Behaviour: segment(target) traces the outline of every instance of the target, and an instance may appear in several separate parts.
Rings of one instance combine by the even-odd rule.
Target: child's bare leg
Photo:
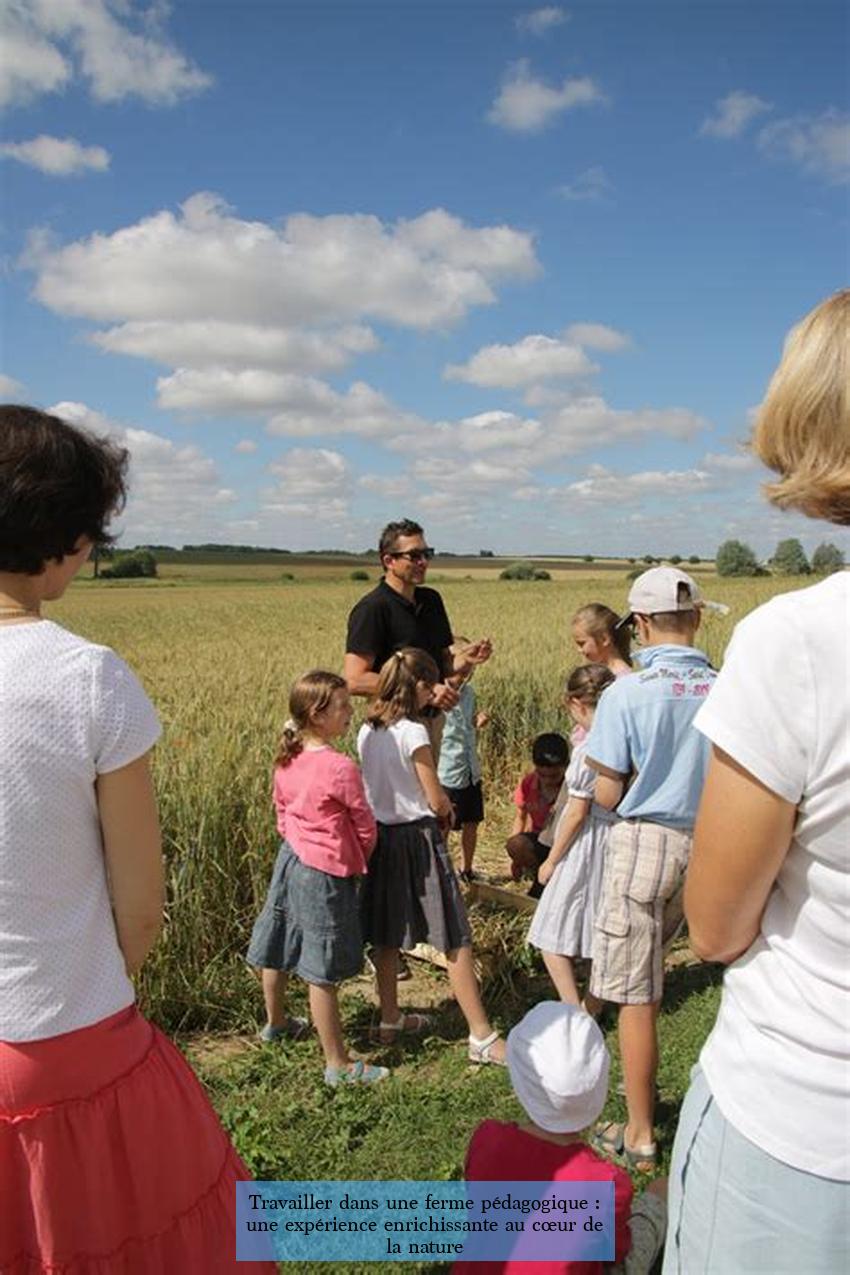
[[[628,1113],[628,1120],[624,1134],[626,1145],[633,1148],[647,1146],[655,1141],[653,1131],[655,1096],[655,1082],[658,1060],[656,1021],[659,1006],[658,1002],[635,1005],[621,1005],[619,1011],[619,1038]]]
[[[273,1027],[283,1027],[287,1024],[286,1001],[286,995],[289,979],[289,972],[279,970],[264,968],[261,974],[261,978],[264,1001],[268,1024]]]
[[[453,993],[466,1020],[470,1035],[480,1041],[492,1034],[493,1029],[482,1004],[478,982],[475,973],[471,948],[467,946],[456,949],[447,954],[449,980]],[[498,1040],[493,1045],[490,1052],[494,1058],[503,1059],[505,1055],[504,1041]]]
[[[311,984],[309,986],[309,999],[311,1014],[325,1056],[326,1066],[339,1069],[348,1066],[350,1059],[343,1037],[336,986],[329,984]]]
[[[394,1024],[398,1021],[400,1015],[397,991],[397,981],[399,949],[381,947],[373,950],[372,959],[375,966],[377,988],[382,1022]]]
[[[588,1014],[597,1019],[604,1008],[605,1002],[591,993],[588,987],[581,1003]]]
[[[468,872],[472,870],[474,857],[477,845],[478,824],[472,823],[464,823],[461,829],[461,842],[463,871]]]
[[[572,960],[566,956],[550,952],[543,951],[542,956],[550,977],[562,1002],[578,1005],[580,1000],[574,974]]]

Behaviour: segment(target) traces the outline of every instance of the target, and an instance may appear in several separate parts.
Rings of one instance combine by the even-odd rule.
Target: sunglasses
[[[402,558],[414,563],[429,561],[435,556],[435,550],[429,546],[423,549],[416,549],[405,551],[397,551],[391,552],[387,555],[395,559]]]

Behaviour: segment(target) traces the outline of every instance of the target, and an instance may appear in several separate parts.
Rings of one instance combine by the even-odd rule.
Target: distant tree
[[[583,557],[583,561],[587,563],[591,563],[595,560],[593,555],[589,554],[585,554]]]
[[[149,550],[139,549],[131,552],[122,554],[116,557],[111,566],[101,569],[99,573],[100,578],[110,579],[125,578],[151,578],[157,576],[157,565],[155,557]]]
[[[676,565],[682,562],[682,557],[677,554],[673,554],[668,559],[671,564]]]
[[[788,538],[779,542],[771,560],[771,565],[774,571],[782,575],[803,575],[810,574],[811,568],[803,548],[799,540],[795,538]]]
[[[494,551],[487,549],[481,549],[479,552],[479,557],[484,558],[494,558]]]
[[[499,578],[503,580],[517,580],[526,581],[535,579],[535,569],[530,562],[517,561],[504,568],[500,573]]]
[[[699,556],[693,554],[689,556],[688,561],[689,564],[698,564],[701,560]]]
[[[368,572],[362,569],[358,569],[350,572],[350,579],[353,581],[368,581],[370,577]]]
[[[720,545],[715,556],[716,569],[719,576],[755,576],[761,573],[756,555],[749,545],[731,538]]]
[[[845,561],[843,552],[835,545],[829,542],[823,542],[815,550],[812,557],[811,567],[813,572],[820,575],[827,575],[844,569]]]
[[[630,556],[627,560],[630,565],[634,565],[636,562],[636,558]]]
[[[533,579],[537,581],[548,581],[552,578],[550,573],[548,570],[540,568],[535,568],[534,570]]]

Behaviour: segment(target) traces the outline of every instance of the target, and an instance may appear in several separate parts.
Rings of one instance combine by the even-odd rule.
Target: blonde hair
[[[381,668],[376,694],[367,721],[372,727],[387,727],[404,718],[416,721],[421,720],[421,713],[417,703],[417,685],[422,681],[434,686],[439,680],[439,671],[436,663],[428,653],[418,648],[407,647],[394,652]]]
[[[789,508],[842,525],[850,524],[850,405],[848,401],[847,345],[850,334],[850,290],[844,289],[825,300],[792,329],[786,340],[782,359],[771,380],[755,424],[751,446],[762,462],[780,475],[779,481],[764,486],[766,498],[781,508]]]
[[[596,640],[607,635],[619,657],[631,667],[631,635],[627,625],[617,628],[620,618],[618,614],[605,604],[591,603],[583,606],[576,611],[572,619],[572,624],[580,623],[588,634]]]
[[[276,767],[286,767],[303,749],[303,732],[310,727],[312,714],[323,712],[329,707],[334,693],[347,689],[347,682],[337,674],[321,670],[312,670],[297,679],[291,689],[289,699],[290,717],[284,724],[275,762]]]

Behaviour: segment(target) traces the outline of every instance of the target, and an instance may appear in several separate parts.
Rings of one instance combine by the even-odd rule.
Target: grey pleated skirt
[[[410,823],[398,824],[378,824],[378,839],[361,892],[361,914],[364,941],[376,947],[408,949],[423,941],[445,953],[471,944],[471,933],[465,908],[437,821],[431,817]]]
[[[357,975],[362,968],[363,954],[359,904],[359,878],[355,876],[338,877],[303,864],[287,842],[283,842],[276,861],[268,894],[263,908],[254,925],[247,956],[248,963],[254,967],[293,971],[308,983],[324,985],[333,984]]]

